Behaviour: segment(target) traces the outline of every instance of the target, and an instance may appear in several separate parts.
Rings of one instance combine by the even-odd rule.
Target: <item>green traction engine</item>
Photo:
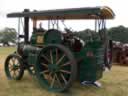
[[[39,81],[40,85],[50,91],[61,92],[67,90],[76,79],[80,82],[86,81],[93,82],[97,81],[101,78],[106,67],[110,69],[111,67],[112,54],[112,50],[111,40],[109,40],[106,31],[105,23],[106,19],[112,19],[114,18],[114,14],[112,10],[110,8],[106,7],[87,7],[83,8],[61,9],[56,10],[38,11],[30,11],[26,9],[23,12],[19,13],[11,13],[6,16],[11,17],[18,17],[19,25],[19,29],[22,22],[24,31],[22,35],[19,30],[18,40],[17,46],[17,50],[6,58],[5,65],[5,72],[8,79],[13,80],[20,80],[23,76],[25,70],[29,70],[27,71],[35,78]],[[59,22],[65,20],[79,20],[81,19],[83,20],[90,19],[95,21],[95,32],[93,33],[88,33],[92,35],[87,34],[86,39],[84,38],[79,37],[72,32],[72,31],[67,28],[65,28],[64,33],[59,27]],[[40,26],[41,27],[37,27],[37,22],[43,20],[41,21],[46,20],[48,21],[48,29],[46,30]],[[30,38],[29,33],[30,25],[33,25],[33,31],[31,36]],[[24,22],[23,24],[21,19],[23,18]],[[30,19],[32,22],[32,24],[30,24]]]

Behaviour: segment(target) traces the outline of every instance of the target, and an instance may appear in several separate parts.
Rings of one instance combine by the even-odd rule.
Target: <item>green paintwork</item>
[[[27,61],[26,65],[27,64],[26,66],[25,64],[26,68],[30,74],[30,75],[34,76],[35,74],[34,68],[34,64],[36,64],[37,58],[38,55],[41,49],[37,47],[35,47],[31,45],[25,45],[23,49],[23,54],[26,58],[26,63]],[[30,68],[33,67],[33,69]]]
[[[95,81],[101,78],[102,76],[103,71],[104,57],[104,50],[103,45],[101,41],[99,39],[95,38],[95,40],[86,42],[87,43],[86,46],[84,46],[80,52],[74,52],[72,51],[72,53],[72,55],[73,53],[76,58],[81,58],[84,60],[79,64],[78,64],[80,69],[78,69],[79,71],[78,70],[79,76],[79,80],[82,81],[84,80]],[[43,36],[44,40],[44,44],[43,42],[42,45],[37,43],[36,41],[38,36],[39,36],[39,34],[34,33],[31,38],[31,44],[32,46],[27,47],[25,53],[28,53],[29,54],[28,59],[28,61],[30,64],[35,62],[36,64],[36,54],[34,54],[39,52],[40,51],[36,52],[36,47],[31,47],[34,46],[38,46],[36,45],[44,46],[48,44],[61,44],[61,34],[57,31],[56,33],[56,30],[52,30],[52,32],[46,33],[41,35],[40,33],[40,37],[41,36]],[[87,57],[86,55],[88,51],[90,51],[94,53],[94,57],[90,58],[92,57]],[[53,70],[56,69],[56,70],[58,69],[57,66],[53,66],[51,63],[49,66],[49,69]],[[65,47],[69,47],[70,51],[71,50],[73,50],[68,46]]]
[[[23,52],[25,56],[28,56],[28,63],[31,64],[35,64],[36,63],[36,59],[37,55],[40,51],[41,49],[33,46],[31,45],[26,45],[24,48]]]
[[[80,81],[81,82],[85,80],[88,81],[93,81],[93,82],[101,78],[103,73],[103,71],[104,65],[103,67],[104,59],[104,50],[103,43],[98,39],[96,38],[92,40],[91,39],[87,40],[86,45],[82,48],[80,52],[73,52],[72,48],[71,47],[66,45],[62,46],[62,48],[67,48],[65,49],[70,51],[66,52],[71,54],[70,55],[73,54],[76,59],[81,58],[82,58],[82,62],[78,63],[77,71],[78,76],[77,76]],[[42,74],[42,76],[40,76],[40,72],[41,72],[43,67],[40,65],[38,60],[40,57],[37,56],[41,56],[40,53],[42,49],[42,52],[45,52],[45,50],[51,50],[44,47],[50,44],[55,43],[52,45],[62,45],[61,35],[60,33],[54,30],[53,29],[54,36],[51,31],[47,34],[48,33],[43,34],[43,33],[39,35],[38,33],[36,34],[32,34],[30,45],[25,45],[23,49],[23,52],[24,56],[28,57],[27,60],[28,64],[32,65],[32,64],[36,66],[38,65],[38,69],[36,69],[36,72],[38,73],[35,74],[38,78],[41,83],[50,91],[60,92],[64,90],[66,90],[65,89],[67,85],[66,85],[62,88],[51,88],[49,83]],[[53,46],[53,63],[49,63],[48,65],[48,69],[54,74],[58,74],[60,68],[56,63],[55,61],[56,59],[55,51],[56,47],[54,48]],[[42,36],[43,38],[49,38],[47,42],[45,42],[46,39],[43,40],[45,41],[41,44],[37,43],[37,38],[38,36]],[[87,56],[87,52],[93,52],[94,56],[93,57],[89,57]],[[70,66],[63,68],[66,70],[71,70],[71,68]],[[65,78],[69,78],[68,74],[64,74]],[[67,58],[64,58],[62,63],[65,62],[66,62]],[[70,57],[68,53],[67,55],[69,59]],[[40,45],[41,47],[41,48],[36,46]],[[50,39],[54,37],[56,38],[52,39]],[[41,60],[43,59],[39,59]],[[55,42],[52,42],[53,41]],[[61,50],[61,47],[60,48]]]
[[[104,48],[102,47],[102,43],[99,41],[95,41],[91,42],[87,42],[89,43],[78,53],[75,53],[76,58],[83,58],[83,61],[79,64],[78,64],[80,69],[78,69],[79,71],[78,75],[79,74],[78,78],[79,76],[80,81],[85,81],[83,80],[88,81],[95,81],[101,78],[102,76],[104,65],[103,67],[104,61]],[[94,56],[93,57],[89,57],[87,56],[87,52],[89,52],[89,51],[93,52]]]
[[[40,52],[40,48],[39,48],[35,46],[29,45],[25,45],[25,46],[23,50],[24,55],[27,56],[28,56],[29,53],[34,54],[38,53],[39,50]]]
[[[61,44],[62,42],[62,36],[61,32],[55,29],[50,29],[52,30],[47,31],[45,35],[44,36],[44,43],[47,44]]]
[[[59,44],[62,43],[62,36],[61,32],[55,29],[52,29],[46,32],[39,32],[41,33],[37,32],[33,32],[32,36],[31,37],[30,42],[32,46],[38,46],[42,47],[43,45],[52,44],[57,44],[55,43]],[[38,42],[39,37],[38,39],[39,36],[41,40],[42,39],[41,41],[43,42]]]

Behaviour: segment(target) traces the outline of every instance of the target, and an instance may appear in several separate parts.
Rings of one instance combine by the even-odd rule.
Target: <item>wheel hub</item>
[[[55,73],[59,71],[59,66],[58,68],[57,64],[50,64],[49,63],[48,68],[51,72]]]
[[[15,65],[13,65],[13,70],[17,70],[18,69],[18,65],[13,64]]]

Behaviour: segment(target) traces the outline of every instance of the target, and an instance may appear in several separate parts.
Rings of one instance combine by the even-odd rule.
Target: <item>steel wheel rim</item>
[[[39,77],[39,78],[43,80],[43,86],[45,86],[48,90],[53,91],[63,91],[65,90],[65,86],[67,86],[68,85],[70,80],[72,76],[71,77],[72,73],[71,75],[72,71],[72,68],[71,67],[72,61],[70,61],[70,57],[66,56],[68,55],[64,53],[63,50],[60,49],[55,46],[54,47],[47,49],[47,48],[45,49],[41,52],[42,56],[40,57],[44,57],[38,60],[39,62],[37,63],[39,63],[41,59],[42,59],[43,63],[42,65],[40,64],[42,66],[38,66],[37,70],[36,71],[38,70],[38,72],[36,72]],[[61,56],[57,56],[60,54],[60,50],[62,52]],[[45,68],[45,70],[41,70],[41,68]],[[48,49],[49,51],[48,53],[46,52]],[[55,66],[53,65],[57,65],[57,67]],[[43,61],[47,60],[46,61],[46,62]],[[53,62],[57,61],[56,62],[56,63]],[[59,65],[59,70],[58,68]],[[48,54],[49,53],[49,56]]]
[[[18,60],[20,59],[15,56],[13,56],[9,58],[8,59],[6,63],[7,64],[5,69],[8,77],[10,79],[15,79],[16,80],[20,74],[21,68],[21,64],[20,66],[21,62]]]

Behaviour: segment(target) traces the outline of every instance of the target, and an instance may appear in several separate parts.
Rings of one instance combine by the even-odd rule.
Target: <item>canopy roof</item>
[[[40,11],[36,11],[20,12],[7,14],[7,17],[29,17],[33,19],[45,20],[52,19],[113,19],[115,15],[114,12],[108,7],[105,6],[101,7],[90,7],[78,8],[62,9],[50,10]]]

